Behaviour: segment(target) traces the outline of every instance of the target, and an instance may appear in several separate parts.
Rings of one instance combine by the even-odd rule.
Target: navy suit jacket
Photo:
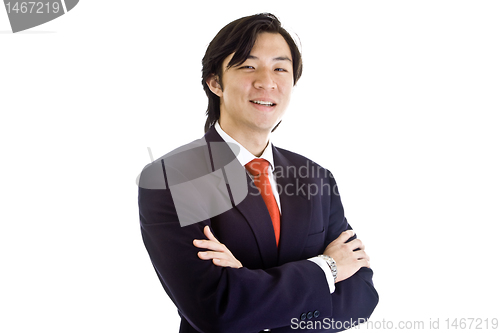
[[[273,146],[275,171],[285,171],[276,175],[281,205],[281,231],[279,248],[277,248],[271,219],[262,198],[247,175],[247,184],[249,193],[244,200],[225,212],[197,223],[181,227],[166,176],[164,189],[149,189],[139,186],[139,206],[141,230],[144,242],[156,272],[165,290],[177,307],[181,318],[180,332],[258,332],[267,328],[274,332],[297,332],[290,326],[302,319],[314,321],[356,321],[370,316],[378,302],[378,295],[372,283],[372,269],[362,268],[351,277],[336,284],[335,292],[331,294],[323,271],[319,266],[307,259],[322,253],[328,244],[350,227],[346,220],[334,178],[329,171],[302,156]],[[205,239],[203,227],[209,225],[217,239],[226,246],[243,265],[240,269],[218,267],[210,261],[198,259],[197,252],[201,250],[193,245],[193,239]],[[182,172],[188,172],[193,166],[206,168],[207,174],[217,168],[206,154],[199,154],[198,160],[182,166]],[[166,171],[161,158],[146,167],[141,174],[141,179],[146,173]],[[204,135],[207,142],[224,142],[213,127]]]

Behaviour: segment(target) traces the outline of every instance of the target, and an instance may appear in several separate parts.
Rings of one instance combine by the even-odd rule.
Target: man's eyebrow
[[[292,62],[292,61],[289,57],[285,56],[281,56],[273,58],[273,61],[288,61]],[[251,55],[249,55],[247,59],[259,60],[259,58],[255,56]]]

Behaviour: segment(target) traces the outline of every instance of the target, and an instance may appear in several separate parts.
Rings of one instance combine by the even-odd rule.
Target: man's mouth
[[[252,100],[251,101],[252,103],[266,106],[273,106],[277,104],[268,101]]]

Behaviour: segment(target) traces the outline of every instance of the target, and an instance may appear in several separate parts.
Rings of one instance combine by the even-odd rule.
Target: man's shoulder
[[[181,146],[171,151],[145,166],[140,176],[139,186],[143,188],[154,189],[163,189],[167,186],[170,186],[200,178],[224,168],[234,165],[239,148],[234,144],[225,142],[216,134],[211,132],[203,137]]]
[[[172,179],[175,183],[187,178],[195,178],[206,174],[208,169],[206,148],[207,146],[205,139],[198,139],[177,148],[167,153],[148,164],[144,167],[140,175],[140,180],[138,183],[139,187],[150,189],[165,189],[167,181],[172,185]]]
[[[332,173],[328,169],[321,166],[321,165],[306,157],[297,153],[281,148],[274,146],[275,150],[275,168],[283,168],[288,170],[288,172],[290,168],[297,168],[297,171],[303,171],[297,174],[304,174],[307,170],[307,175],[321,178],[333,178]]]
[[[304,156],[286,149],[275,146],[274,147],[278,153],[282,155],[289,160],[293,162],[295,161],[300,163],[304,162],[313,163],[317,164],[315,162]]]

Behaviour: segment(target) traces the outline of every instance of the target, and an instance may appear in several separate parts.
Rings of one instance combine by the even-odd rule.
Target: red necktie
[[[246,168],[251,175],[254,176],[254,182],[261,194],[267,207],[272,220],[276,241],[277,247],[279,243],[280,229],[280,214],[278,206],[274,196],[270,182],[268,173],[269,167],[269,162],[264,159],[255,159],[245,165]]]

